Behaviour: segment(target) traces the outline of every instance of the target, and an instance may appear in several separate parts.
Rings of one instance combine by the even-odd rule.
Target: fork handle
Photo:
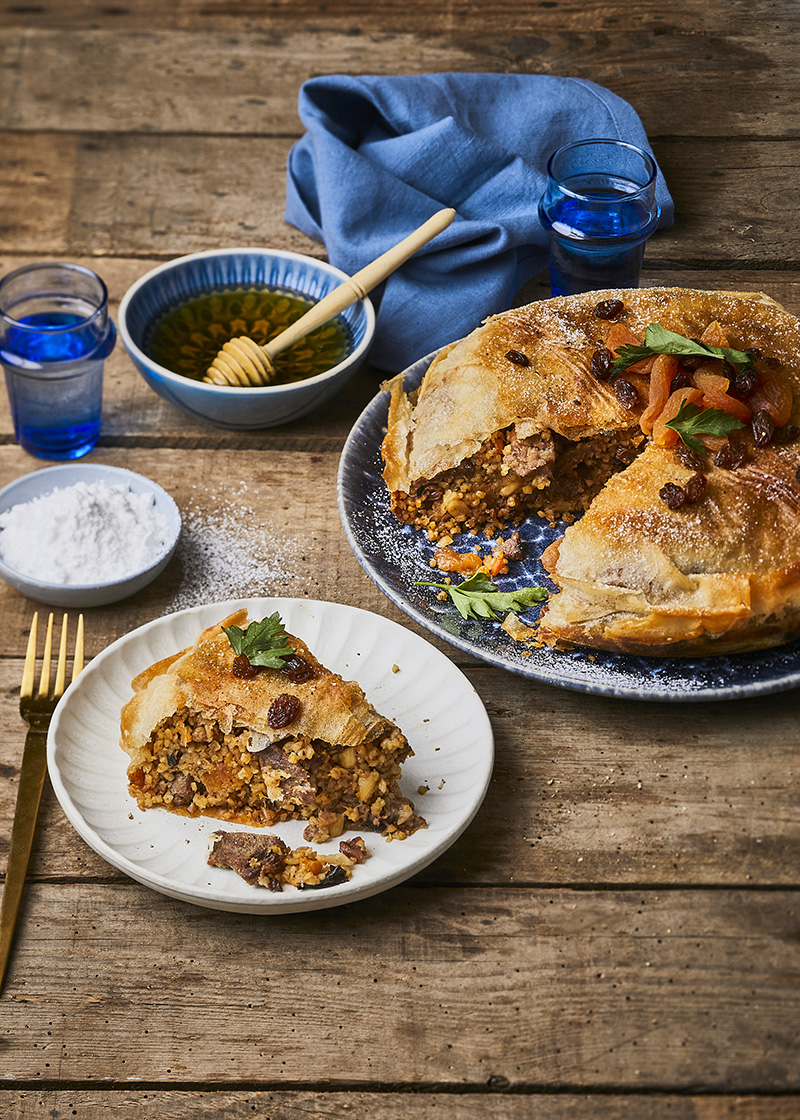
[[[29,861],[46,770],[46,752],[47,732],[31,730],[27,733],[22,760],[16,806],[11,838],[5,882],[0,909],[0,987],[2,987],[11,950],[14,932]]]

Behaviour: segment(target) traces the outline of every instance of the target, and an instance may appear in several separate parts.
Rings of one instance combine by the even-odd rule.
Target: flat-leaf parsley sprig
[[[546,598],[548,593],[544,588],[536,586],[527,586],[515,591],[501,592],[483,571],[478,571],[458,584],[439,583],[426,581],[417,581],[415,585],[439,588],[447,592],[461,615],[466,620],[472,618],[495,619],[499,618],[498,611],[509,611],[519,613],[528,607]]]
[[[237,626],[223,627],[236,656],[244,654],[251,665],[269,668],[283,668],[285,659],[295,652],[289,644],[279,612],[276,612],[260,621],[252,621],[244,630]]]
[[[753,355],[748,352],[725,347],[720,347],[693,340],[653,323],[646,328],[644,345],[639,346],[627,344],[620,347],[612,364],[610,379],[612,379],[629,367],[639,361],[662,354],[699,357],[707,359],[722,359],[737,367],[749,367],[753,365]]]
[[[731,414],[716,408],[700,408],[696,404],[684,401],[675,417],[664,425],[677,432],[683,443],[693,451],[702,454],[708,449],[698,436],[702,435],[725,436],[734,431],[745,427],[743,422]]]

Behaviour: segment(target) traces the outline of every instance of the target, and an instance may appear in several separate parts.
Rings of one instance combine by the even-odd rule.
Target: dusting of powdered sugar
[[[313,554],[313,541],[302,533],[290,533],[266,519],[247,500],[247,485],[242,482],[238,492],[197,503],[190,501],[182,512],[183,522],[177,557],[182,573],[179,587],[167,609],[171,612],[207,603],[236,598],[268,596],[290,596],[297,594],[296,583],[307,576],[308,557]]]

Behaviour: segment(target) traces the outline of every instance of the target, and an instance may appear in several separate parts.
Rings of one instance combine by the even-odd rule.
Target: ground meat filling
[[[585,440],[571,442],[550,431],[519,438],[513,425],[485,440],[478,452],[454,468],[441,473],[432,480],[416,480],[408,494],[398,491],[391,493],[391,509],[401,521],[426,531],[431,541],[482,528],[491,536],[508,524],[535,514],[553,523],[561,519],[569,521],[584,511],[610,477],[630,464],[646,444],[638,425],[622,431],[604,432]]]
[[[187,816],[205,815],[245,824],[265,826],[292,819],[306,819],[305,840],[323,842],[351,828],[380,832],[388,839],[403,839],[426,824],[398,789],[402,761],[412,752],[398,728],[388,728],[384,735],[358,746],[338,747],[296,736],[265,747],[263,738],[235,725],[228,731],[194,711],[183,709],[157,726],[149,741],[147,761],[129,768],[129,790],[143,810],[157,805]]]
[[[508,441],[503,446],[501,473],[505,472],[525,481],[537,477],[549,480],[552,476],[551,468],[556,459],[557,451],[552,436],[541,434],[519,438],[512,428]]]
[[[358,836],[349,841],[340,841],[338,854],[319,855],[314,849],[304,847],[292,849],[277,836],[251,833],[232,833],[222,831],[212,834],[213,845],[207,859],[208,865],[233,870],[250,885],[264,887],[273,892],[281,892],[286,884],[300,890],[328,888],[350,880],[353,866],[364,862],[369,853],[363,839]]]

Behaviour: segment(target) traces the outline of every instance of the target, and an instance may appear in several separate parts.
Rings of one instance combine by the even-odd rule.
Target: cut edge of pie
[[[186,816],[207,816],[260,828],[295,819],[308,821],[304,839],[321,843],[350,829],[377,831],[387,839],[404,839],[426,824],[399,788],[402,762],[414,752],[399,727],[374,709],[357,683],[346,681],[322,665],[299,637],[286,634],[294,655],[283,669],[264,668],[247,679],[234,673],[234,651],[222,627],[247,626],[247,610],[241,610],[203,631],[193,645],[149,667],[132,681],[134,696],[122,707],[120,745],[130,759],[128,769],[129,791],[142,810],[158,807]]]
[[[600,301],[622,300],[622,322],[641,336],[653,321],[691,339],[717,321],[735,349],[760,348],[794,389],[790,428],[800,425],[800,322],[764,293],[656,288],[588,293],[542,301],[498,315],[436,356],[417,391],[405,393],[401,375],[386,384],[390,394],[388,430],[383,445],[386,482],[394,515],[442,543],[467,530],[492,536],[529,516],[568,524],[563,536],[546,550],[541,561],[557,588],[541,611],[537,640],[555,646],[584,646],[656,656],[706,654],[760,649],[790,640],[800,632],[800,440],[762,447],[749,440],[745,464],[734,470],[715,465],[713,448],[704,465],[703,501],[670,510],[660,492],[667,483],[683,485],[692,474],[672,451],[655,445],[638,425],[647,402],[648,379],[634,372],[625,376],[636,392],[632,402],[619,400],[612,384],[591,375],[591,360],[610,325],[592,315]]]

